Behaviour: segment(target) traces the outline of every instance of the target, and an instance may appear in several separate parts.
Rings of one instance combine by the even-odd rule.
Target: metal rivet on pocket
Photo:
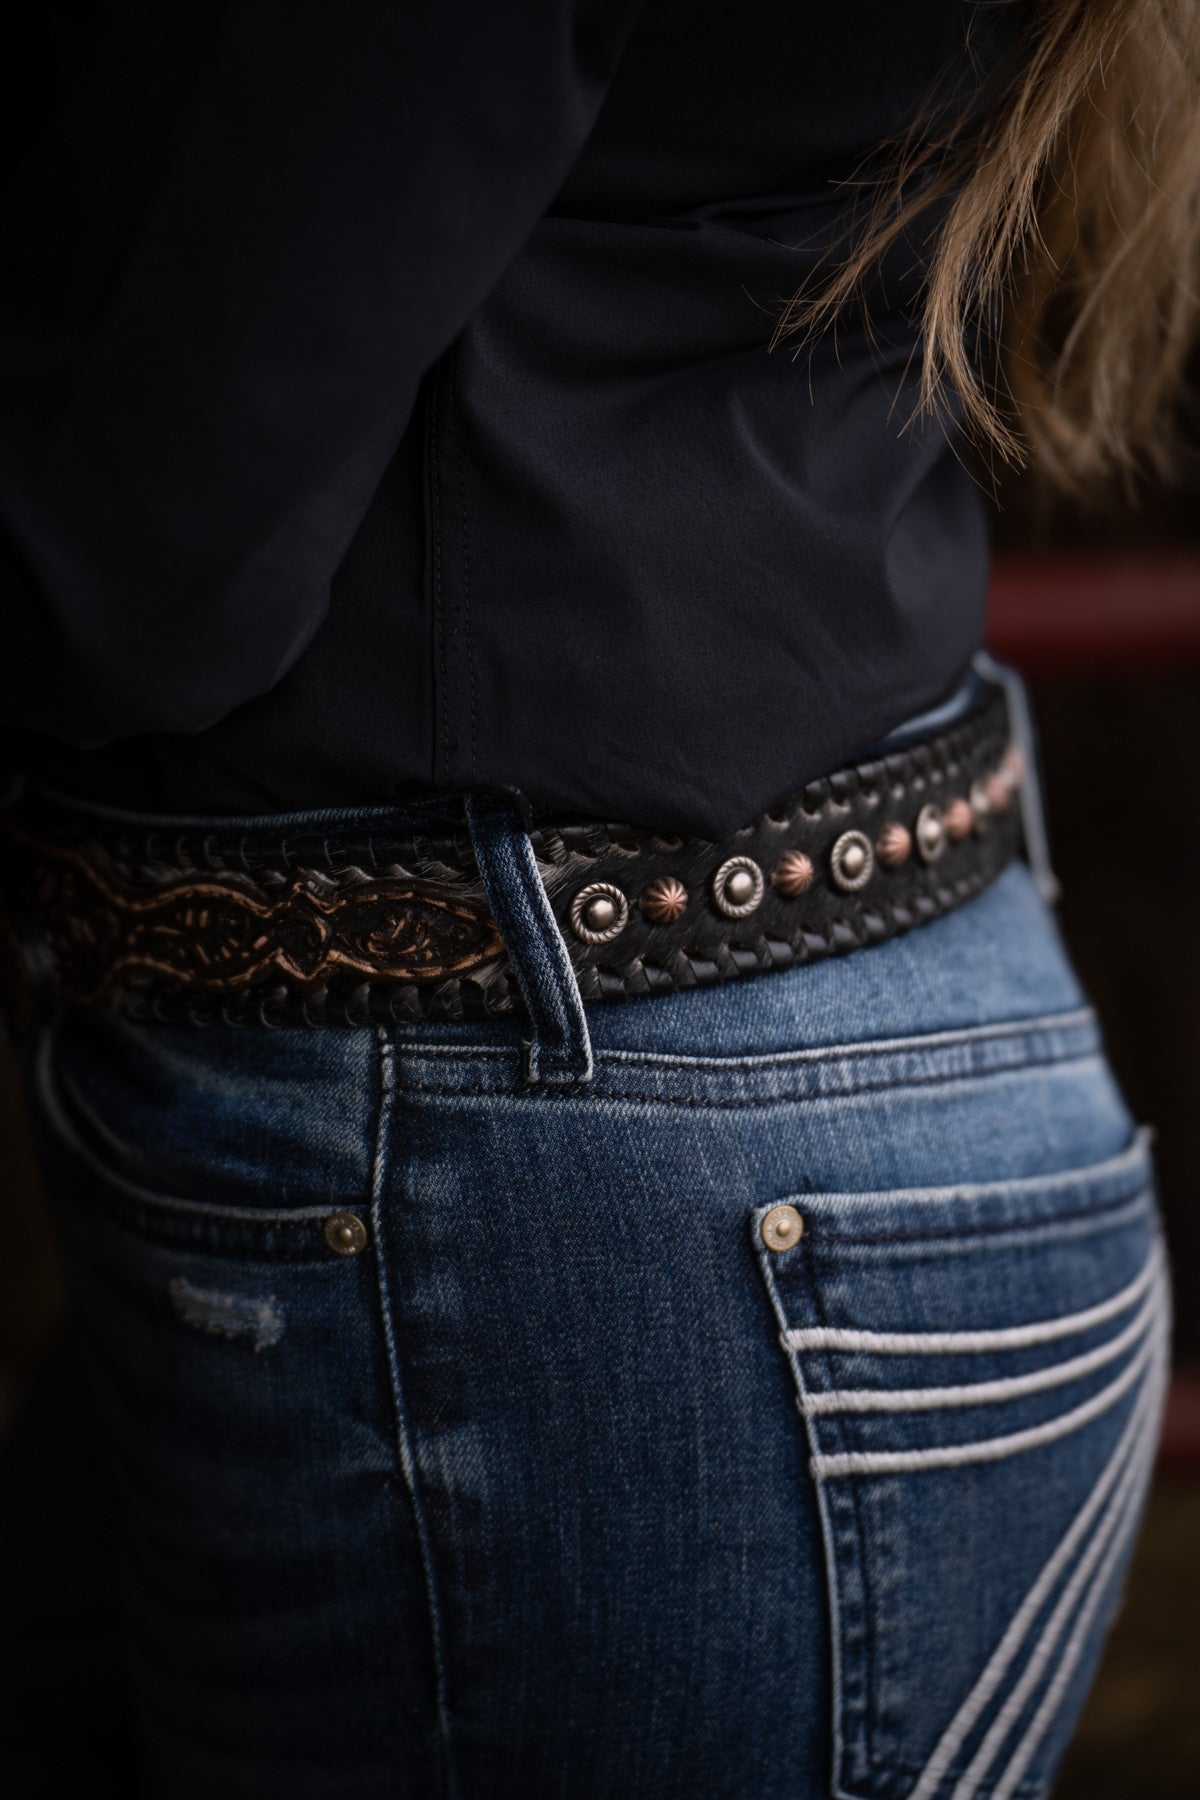
[[[780,1252],[790,1249],[801,1239],[804,1227],[802,1216],[794,1206],[783,1204],[773,1208],[763,1216],[760,1229],[763,1241],[770,1250]]]
[[[368,1238],[366,1229],[361,1219],[349,1212],[338,1212],[329,1216],[324,1222],[323,1233],[328,1246],[338,1255],[347,1256],[357,1255],[366,1247]]]

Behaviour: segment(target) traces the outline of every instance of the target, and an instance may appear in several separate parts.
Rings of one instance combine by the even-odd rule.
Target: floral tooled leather
[[[500,936],[485,903],[438,890],[429,883],[351,871],[334,878],[317,869],[296,870],[272,889],[235,874],[170,878],[151,891],[127,889],[79,849],[26,839],[36,858],[36,901],[47,924],[65,998],[94,1002],[138,971],[170,977],[189,986],[220,992],[258,985],[276,974],[302,986],[322,987],[334,976],[418,983],[438,982],[484,965],[504,954]]]

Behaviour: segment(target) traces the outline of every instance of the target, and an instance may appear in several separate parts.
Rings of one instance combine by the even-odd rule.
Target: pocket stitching
[[[810,1459],[806,1472],[814,1490],[822,1526],[825,1569],[829,1590],[829,1633],[831,1650],[833,1702],[831,1792],[836,1800],[869,1800],[841,1782],[846,1760],[846,1708],[845,1681],[847,1636],[843,1629],[842,1605],[843,1585],[837,1561],[850,1531],[854,1535],[850,1553],[862,1588],[862,1625],[859,1633],[862,1699],[853,1710],[866,1761],[872,1769],[880,1766],[877,1727],[880,1710],[876,1689],[879,1660],[875,1639],[876,1608],[870,1604],[871,1576],[857,1483],[848,1483],[836,1500],[826,1484],[813,1473],[811,1462],[819,1453],[813,1421],[800,1409]],[[762,1263],[775,1315],[785,1329],[787,1321],[771,1268]],[[785,1351],[801,1401],[809,1394],[796,1351]],[[921,1771],[895,1752],[887,1752],[888,1767],[916,1777]],[[828,1324],[821,1299],[811,1283],[808,1298],[823,1324]],[[835,1525],[830,1516],[833,1506],[848,1515],[848,1530]]]
[[[852,1478],[854,1537],[849,1541],[831,1517],[831,1511],[845,1514],[843,1505],[831,1508],[827,1482],[810,1469],[825,1535],[825,1562],[829,1586],[830,1630],[834,1664],[833,1766],[830,1787],[837,1800],[869,1800],[844,1782],[848,1775],[846,1730],[848,1705],[844,1687],[844,1663],[848,1641],[843,1634],[844,1587],[837,1564],[848,1552],[858,1558],[858,1579],[867,1611],[861,1641],[869,1662],[862,1685],[867,1717],[859,1722],[860,1741],[866,1752],[866,1779],[873,1800],[881,1796],[880,1774],[889,1771],[919,1779],[925,1769],[891,1752],[881,1759],[877,1731],[880,1712],[877,1684],[878,1648],[872,1641],[877,1622],[869,1605],[869,1562],[860,1504],[862,1481]],[[789,1263],[800,1278],[799,1293],[822,1334],[830,1330],[825,1297],[810,1264],[800,1263],[803,1247],[772,1256],[764,1250],[757,1222],[777,1201],[751,1209],[751,1222],[757,1256],[780,1328],[778,1337],[790,1363],[811,1455],[815,1460],[821,1453],[815,1437],[816,1413],[806,1404],[811,1394],[799,1361],[801,1347],[814,1357],[813,1369],[824,1367],[825,1380],[832,1392],[833,1380],[829,1351],[824,1343],[796,1347],[787,1341],[792,1327],[777,1278]],[[1142,1157],[1148,1162],[1146,1177],[1136,1192],[1076,1216],[1094,1217],[1101,1232],[1112,1226],[1114,1213],[1122,1213],[1132,1220],[1141,1209],[1153,1209],[1155,1187],[1148,1147],[1152,1134],[1143,1127],[1125,1152],[1079,1171],[1069,1171],[1057,1179],[1065,1185],[1076,1179],[1083,1185],[1106,1167],[1126,1161],[1136,1168]],[[1154,1343],[1167,1329],[1152,1317],[1146,1328],[1146,1345],[1138,1372],[1127,1385],[1134,1389],[1134,1406],[1141,1410],[1163,1350]],[[1169,1315],[1169,1271],[1159,1232],[1151,1218],[1152,1235],[1146,1265],[1151,1299],[1159,1293]],[[1009,1800],[1040,1800],[1046,1790],[1045,1776],[1031,1777],[1027,1764],[1016,1785],[1003,1788]],[[997,1771],[993,1761],[988,1777],[972,1790],[976,1800],[991,1794],[1005,1774],[1020,1744],[1020,1739]],[[1052,1738],[1068,1689],[1058,1695],[1033,1754],[1037,1755]],[[1064,1215],[1057,1214],[1033,1220],[1007,1223],[1003,1229],[1038,1232],[1042,1227],[1051,1231]],[[1102,1583],[1100,1603],[1086,1629],[1090,1638],[1105,1614],[1104,1596],[1112,1590],[1112,1581]],[[832,1412],[822,1415],[826,1431],[832,1422],[841,1440],[841,1413]],[[1066,1620],[1069,1635],[1083,1615],[1080,1603]],[[1029,1185],[1045,1192],[1046,1177],[1028,1177]],[[1045,1682],[1039,1681],[1038,1704],[1044,1704],[1050,1691]],[[976,1236],[979,1228],[965,1224],[959,1235]],[[1129,1310],[1138,1303],[1134,1293],[1122,1310]],[[824,1242],[858,1241],[830,1235]],[[811,1205],[815,1195],[796,1196]],[[979,1184],[1003,1189],[1011,1183]],[[1137,1531],[1129,1531],[1126,1554]],[[1063,1318],[1080,1316],[1092,1310],[1087,1308]]]
[[[60,1098],[53,1065],[53,1021],[34,1050],[34,1090],[41,1118],[59,1152],[76,1160],[106,1196],[106,1214],[129,1229],[161,1242],[172,1242],[177,1235],[194,1241],[224,1233],[228,1246],[239,1231],[256,1242],[265,1254],[279,1254],[272,1244],[282,1235],[292,1248],[292,1255],[323,1262],[326,1258],[317,1246],[298,1242],[300,1229],[322,1223],[334,1207],[319,1205],[302,1208],[264,1210],[223,1206],[166,1195],[144,1188],[105,1163],[76,1130]]]

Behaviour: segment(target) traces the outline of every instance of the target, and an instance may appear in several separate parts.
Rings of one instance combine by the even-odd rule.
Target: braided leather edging
[[[752,821],[722,846],[625,824],[546,824],[530,833],[542,874],[587,1003],[694,988],[848,952],[926,923],[981,892],[1019,849],[1016,809],[1001,805],[989,820],[977,804],[968,834],[927,860],[913,854],[897,869],[874,867],[862,892],[842,892],[829,876],[832,858],[847,834],[911,836],[915,813],[957,805],[997,775],[1010,751],[1005,697],[996,689],[967,719],[931,740],[811,783],[786,803]],[[479,925],[478,966],[438,979],[438,955],[426,955],[423,980],[389,980],[354,970],[354,955],[343,951],[335,978],[324,979],[322,956],[333,955],[327,939],[301,948],[290,978],[246,978],[227,990],[172,979],[162,968],[129,968],[107,1001],[135,1018],[165,1023],[289,1026],[351,1026],[475,1018],[521,1011],[522,1000],[488,914],[468,833],[447,820],[446,829],[398,836],[377,830],[335,834],[94,829],[81,847],[78,816],[43,808],[15,829],[39,866],[47,900],[60,902],[55,951],[68,998],[73,971],[118,945],[120,915],[186,900],[194,916],[208,896],[232,910],[284,917],[292,938],[317,915],[387,903]],[[572,908],[589,882],[625,900],[624,924],[613,941],[585,942],[572,927]],[[762,873],[752,917],[732,918],[714,902],[713,880],[730,858]],[[83,862],[88,893],[108,891],[110,900],[82,923],[62,916],[62,869]],[[789,850],[815,871],[811,890],[792,896],[765,878]],[[647,890],[667,877],[686,900],[677,918],[654,919],[643,906]],[[387,967],[387,930],[369,937],[370,954]],[[212,958],[194,973],[213,982]]]

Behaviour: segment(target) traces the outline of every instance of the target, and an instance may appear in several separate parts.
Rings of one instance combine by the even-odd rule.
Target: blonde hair
[[[1063,490],[1092,494],[1120,481],[1131,489],[1140,473],[1171,474],[1178,449],[1176,401],[1200,314],[1200,0],[1041,0],[1033,9],[1021,64],[1001,102],[982,115],[971,107],[942,129],[920,122],[897,148],[886,180],[874,184],[866,220],[834,272],[798,289],[777,321],[770,346],[797,332],[809,343],[857,299],[881,257],[937,202],[943,205],[921,301],[919,413],[941,410],[953,390],[970,435],[1012,462],[1034,461],[1048,482]],[[993,366],[981,365],[971,343],[980,325],[995,351]]]

